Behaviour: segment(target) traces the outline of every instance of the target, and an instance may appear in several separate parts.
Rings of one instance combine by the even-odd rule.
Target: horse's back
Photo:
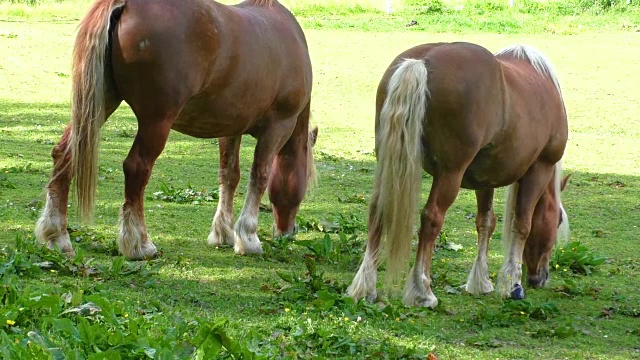
[[[277,2],[270,5],[255,5],[248,1],[237,6],[228,6],[205,0],[188,0],[180,2],[169,0],[146,1],[140,0],[129,0],[114,33],[113,54],[114,78],[124,100],[128,102],[139,117],[175,116],[172,128],[190,135],[201,137],[216,137],[242,134],[251,131],[263,117],[288,118],[300,113],[310,97],[312,79],[310,62],[304,34],[291,14]]]

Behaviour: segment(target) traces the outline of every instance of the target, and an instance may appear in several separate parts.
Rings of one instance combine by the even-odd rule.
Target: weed
[[[550,263],[551,268],[555,270],[564,269],[568,269],[575,273],[589,275],[594,271],[597,266],[604,264],[607,258],[595,254],[589,249],[578,241],[574,241],[566,244],[563,246],[555,250],[551,258]]]
[[[567,322],[553,326],[547,326],[541,327],[531,332],[531,335],[535,337],[554,338],[566,338],[574,336],[578,333],[578,331],[572,321],[567,321]]]
[[[318,231],[328,233],[342,233],[351,235],[360,232],[365,232],[367,229],[366,224],[359,215],[349,212],[351,213],[336,213],[333,218],[333,220],[319,220],[311,218],[306,218],[298,215],[296,219],[300,230],[305,231]]]
[[[305,240],[294,242],[295,245],[306,247],[314,256],[316,260],[335,264],[339,263],[343,258],[350,259],[355,258],[359,258],[363,251],[363,245],[362,243],[355,234],[348,237],[343,233],[338,233],[338,240],[334,241],[331,235],[326,233],[321,240]]]
[[[460,244],[451,241],[450,242],[448,233],[446,231],[442,231],[439,235],[438,239],[436,242],[436,249],[439,250],[439,249],[457,252],[463,250],[463,246]]]
[[[341,295],[347,287],[345,285],[324,278],[324,272],[318,270],[315,262],[312,257],[304,257],[304,262],[307,272],[302,276],[297,274],[280,271],[275,271],[279,278],[288,284],[278,289],[277,293],[281,295],[284,300],[295,303],[299,301],[306,302],[312,301],[313,309],[327,310],[338,302],[348,301],[353,302],[353,300]]]
[[[153,199],[160,200],[166,202],[171,202],[185,204],[200,204],[204,202],[212,202],[218,200],[218,190],[210,191],[206,189],[196,190],[189,183],[185,189],[177,189],[172,185],[162,182],[160,186],[160,191],[154,192],[153,195]]]
[[[634,318],[640,318],[640,309],[637,305],[627,304],[619,304],[604,307],[601,313],[601,317],[610,317],[616,314],[622,316]]]
[[[17,189],[17,187],[14,183],[9,180],[7,175],[3,173],[0,173],[0,188],[15,189]]]
[[[560,312],[554,303],[544,303],[540,305],[536,305],[528,300],[505,300],[499,310],[494,310],[483,307],[473,316],[472,321],[481,328],[494,327],[506,327],[526,323],[530,320],[546,320],[552,318]]]
[[[324,232],[324,227],[322,222],[316,219],[303,217],[302,215],[298,214],[296,217],[296,223],[299,227],[299,231],[317,231]]]
[[[338,196],[337,198],[338,202],[345,203],[367,204],[368,204],[368,201],[365,195],[366,194],[358,193],[353,195],[345,196]]]
[[[33,164],[31,162],[27,162],[27,163],[21,166],[14,166],[6,168],[0,170],[0,173],[22,174],[23,173],[35,173],[39,172],[37,169],[33,168]]]
[[[137,133],[137,129],[136,127],[132,125],[126,126],[127,125],[117,126],[116,131],[117,135],[122,138],[133,138],[135,137]]]
[[[334,232],[348,234],[354,234],[357,232],[363,232],[367,231],[366,224],[360,216],[354,213],[338,213],[334,219],[333,223],[328,228],[330,232]]]
[[[272,238],[266,237],[262,240],[263,250],[262,258],[266,260],[273,259],[279,261],[288,263],[294,260],[295,258],[291,256],[293,251],[293,245],[295,242],[295,238],[291,235],[283,235]]]
[[[591,296],[595,297],[601,290],[601,288],[580,285],[571,279],[565,279],[562,285],[553,290],[567,297],[572,298],[578,296]]]

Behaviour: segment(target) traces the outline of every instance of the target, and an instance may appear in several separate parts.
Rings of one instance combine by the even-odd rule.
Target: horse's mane
[[[266,7],[272,6],[275,1],[276,0],[254,0],[254,4],[262,6],[268,6]]]
[[[495,54],[495,56],[505,55],[509,55],[519,59],[527,60],[536,70],[540,74],[546,76],[551,79],[554,85],[560,94],[562,94],[560,86],[554,69],[550,61],[538,50],[528,45],[514,45],[504,49]]]

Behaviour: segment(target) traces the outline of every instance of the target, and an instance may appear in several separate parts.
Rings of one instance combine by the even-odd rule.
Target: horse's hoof
[[[523,300],[525,297],[524,290],[521,284],[515,284],[510,294],[511,299],[518,300]]]

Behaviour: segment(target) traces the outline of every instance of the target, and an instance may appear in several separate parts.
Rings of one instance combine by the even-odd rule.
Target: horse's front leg
[[[507,203],[504,218],[505,225],[503,233],[505,248],[505,259],[499,276],[498,285],[501,296],[519,300],[525,298],[524,289],[521,284],[523,256],[526,240],[531,230],[532,218],[536,204],[553,175],[553,165],[541,162],[534,164],[520,180],[508,188]]]
[[[51,154],[54,165],[50,182],[48,183],[46,191],[46,203],[42,213],[36,225],[35,234],[37,239],[51,249],[58,248],[69,256],[75,255],[67,230],[67,207],[70,184],[72,176],[71,161],[71,155],[68,150],[71,127],[67,126],[61,139],[53,148]]]
[[[248,184],[247,194],[244,205],[235,227],[235,232],[234,249],[236,253],[241,255],[250,254],[258,254],[262,253],[262,249],[260,241],[257,235],[259,204],[268,184],[270,171],[275,155],[278,153],[292,133],[296,124],[296,118],[292,118],[284,121],[276,125],[271,125],[264,130],[258,137],[257,143],[254,153],[254,159]]]
[[[144,220],[144,190],[149,180],[154,163],[163,150],[171,128],[172,121],[166,120],[156,124],[145,124],[139,120],[138,131],[132,147],[123,165],[125,180],[125,199],[120,216],[120,231],[118,241],[120,252],[130,259],[143,259],[155,257],[156,247],[148,237]]]
[[[209,245],[234,245],[234,235],[233,224],[234,220],[233,203],[234,195],[240,179],[239,156],[239,152],[242,136],[233,136],[219,139],[220,158],[219,179],[219,200],[216,212],[212,222],[212,227],[208,239]]]

